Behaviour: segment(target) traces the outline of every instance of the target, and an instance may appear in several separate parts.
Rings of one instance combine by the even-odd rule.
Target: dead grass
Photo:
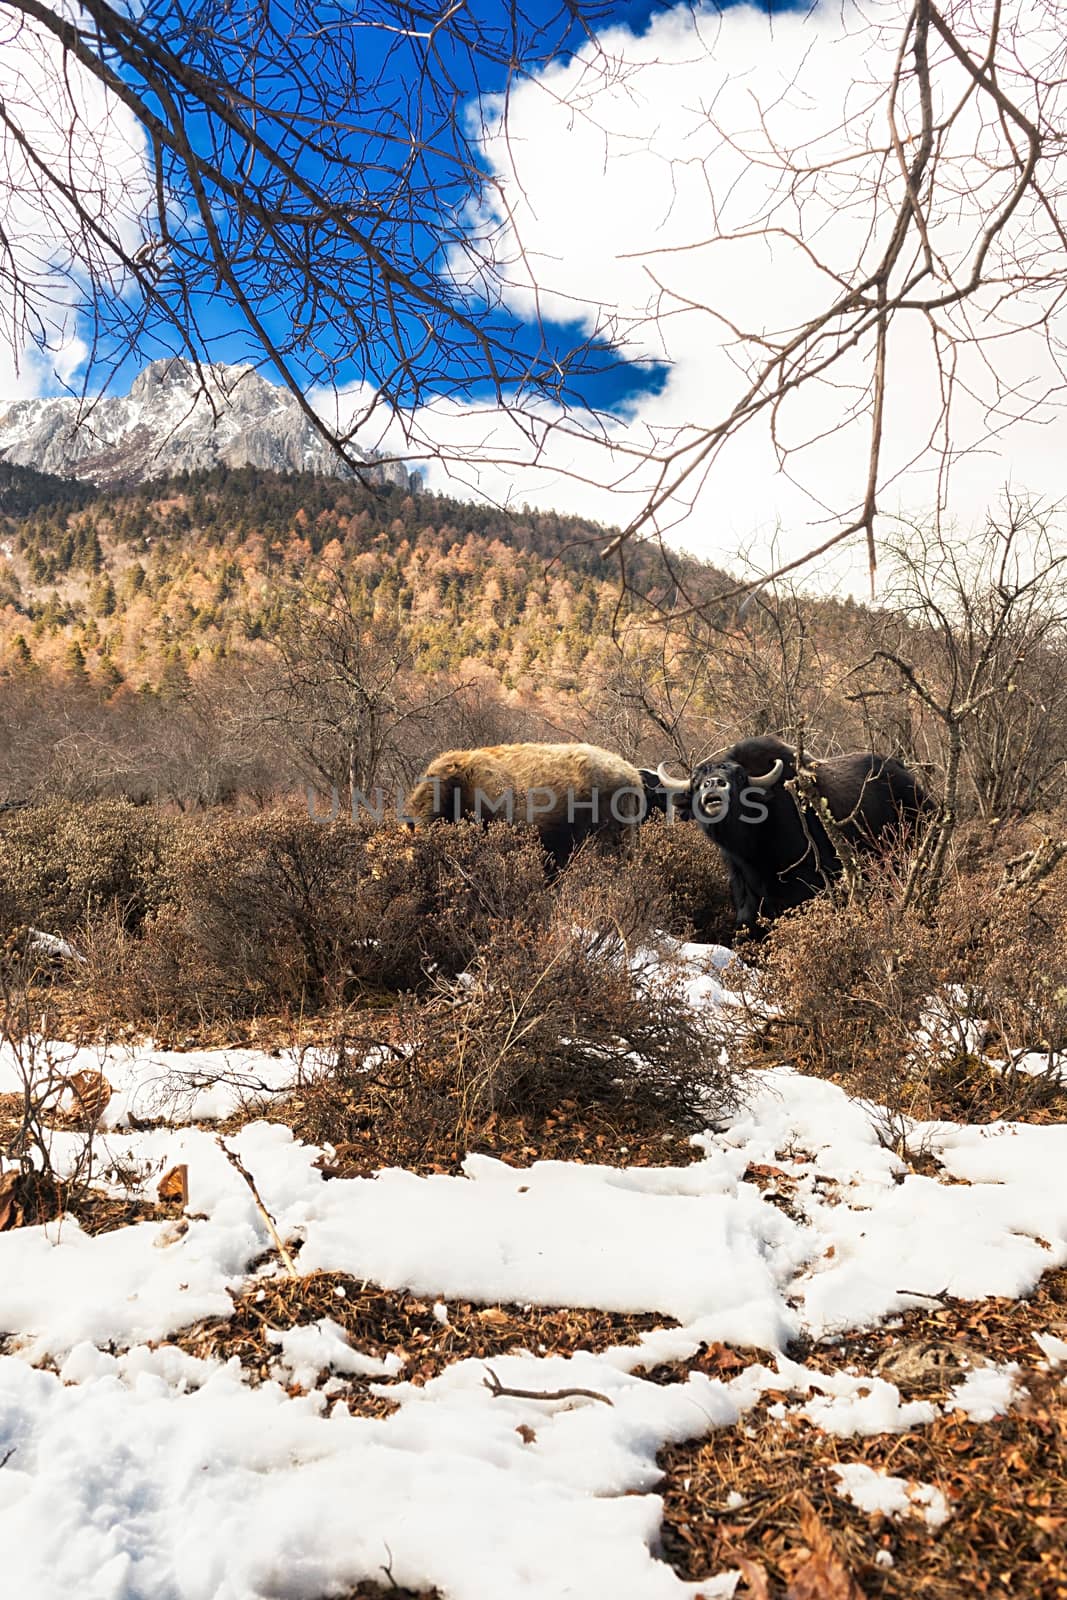
[[[521,1161],[549,1150],[561,1159],[607,1159],[670,1145],[675,1151],[685,1131],[697,1131],[738,1098],[734,1074],[720,1064],[707,1014],[689,1001],[684,970],[637,961],[612,920],[576,927],[563,907],[540,929],[509,921],[492,924],[488,944],[455,979],[439,975],[425,994],[403,998],[390,1014],[342,1013],[331,1045],[295,1094],[273,1112],[307,1142],[333,1145],[346,1172],[400,1164],[419,1170],[451,1171],[470,1149],[513,1150]]]
[[[663,1553],[683,1578],[699,1580],[747,1560],[751,1576],[739,1593],[772,1596],[820,1594],[844,1600],[853,1595],[956,1600],[969,1593],[1060,1600],[1067,1594],[1067,1550],[1063,1536],[1067,1498],[1067,1409],[1062,1380],[1048,1373],[1027,1373],[1028,1398],[1009,1414],[980,1425],[957,1413],[913,1433],[838,1440],[794,1415],[778,1421],[755,1413],[746,1428],[718,1432],[702,1444],[671,1447],[660,1458],[665,1473]],[[950,1503],[951,1519],[935,1533],[918,1518],[892,1519],[858,1510],[837,1491],[834,1464],[857,1461],[885,1474],[937,1485]],[[824,1529],[840,1570],[818,1590],[789,1587],[811,1544],[812,1513]],[[892,1567],[878,1564],[882,1551],[892,1557]]]
[[[987,865],[949,884],[932,913],[901,906],[899,887],[888,873],[861,902],[841,904],[826,896],[779,920],[754,957],[758,972],[751,989],[745,1058],[753,1066],[788,1059],[800,1071],[827,1078],[886,1109],[887,1143],[905,1139],[907,1119],[1064,1121],[1067,1117],[1067,1084],[1059,1079],[1055,1057],[1067,1044],[1067,866],[1033,888],[1003,886],[1003,865]],[[1026,1052],[1045,1064],[1038,1073],[1017,1072],[1012,1063]]]
[[[333,1597],[332,1600],[443,1600],[440,1591],[435,1589],[417,1591],[397,1585],[390,1577],[387,1584],[381,1584],[368,1580]],[[383,1569],[388,1578],[388,1569]]]
[[[269,1380],[279,1352],[268,1333],[330,1318],[344,1328],[354,1348],[378,1358],[400,1353],[407,1359],[398,1380],[423,1385],[460,1359],[486,1360],[520,1348],[539,1354],[569,1354],[579,1350],[599,1351],[618,1345],[635,1343],[652,1328],[676,1325],[656,1313],[633,1316],[596,1311],[491,1305],[483,1307],[467,1301],[448,1301],[446,1322],[435,1315],[432,1303],[405,1292],[384,1290],[339,1272],[315,1272],[299,1278],[256,1278],[235,1295],[232,1317],[201,1322],[176,1335],[174,1342],[193,1355],[227,1360],[236,1356],[254,1383]],[[347,1379],[337,1394],[355,1414],[384,1417],[396,1409],[395,1402],[371,1389],[388,1387],[388,1379]]]
[[[837,1439],[796,1414],[773,1419],[766,1408],[787,1396],[770,1390],[737,1427],[662,1452],[664,1502],[663,1553],[682,1577],[697,1581],[734,1566],[746,1574],[738,1595],[844,1600],[857,1596],[954,1600],[966,1594],[1060,1600],[1067,1596],[1067,1393],[1061,1374],[1040,1371],[1034,1331],[1064,1331],[1067,1326],[1067,1271],[1049,1272],[1029,1300],[951,1301],[835,1343],[795,1350],[808,1365],[876,1373],[896,1383],[905,1397],[944,1400],[963,1369],[986,1360],[1019,1362],[1021,1383],[1028,1392],[1008,1414],[981,1424],[956,1411],[908,1434]],[[951,1519],[935,1533],[916,1517],[896,1520],[858,1510],[839,1493],[833,1465],[858,1461],[881,1473],[936,1485],[949,1500]],[[693,1367],[727,1378],[743,1363],[734,1353],[715,1346],[692,1362],[656,1369],[659,1381],[680,1381]]]
[[[322,1164],[329,1177],[368,1176],[384,1167],[401,1166],[418,1173],[458,1173],[468,1152],[483,1152],[517,1165],[548,1159],[642,1166],[687,1165],[703,1156],[667,1105],[618,1092],[601,1097],[560,1095],[526,1111],[491,1111],[468,1133],[458,1127],[455,1106],[447,1092],[436,1092],[419,1079],[416,1067],[403,1057],[386,1062],[371,1072],[333,1073],[267,1108],[268,1118],[284,1122],[305,1142],[332,1145],[333,1155]]]

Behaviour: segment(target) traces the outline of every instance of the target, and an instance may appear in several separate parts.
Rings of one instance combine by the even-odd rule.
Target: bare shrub
[[[654,816],[638,830],[625,876],[636,881],[644,880],[654,887],[662,907],[658,925],[666,931],[712,943],[731,944],[735,930],[735,914],[727,873],[720,853],[692,823],[670,825]]]
[[[981,872],[957,880],[947,898],[937,929],[952,951],[951,981],[958,1014],[972,1024],[971,1046],[1004,1063],[1014,1094],[1029,1100],[1026,1089],[1042,1090],[1037,1058],[1045,1058],[1044,1083],[1053,1084],[1059,1075],[1058,1057],[1067,1049],[1067,872],[1063,867],[1039,882],[1011,882],[1011,866],[991,862]],[[1012,1069],[1022,1056],[1029,1055],[1031,1072],[1020,1079]]]
[[[5,815],[0,826],[0,925],[33,924],[51,933],[75,934],[90,916],[112,911],[126,928],[136,928],[156,901],[161,863],[171,831],[171,821],[153,810],[118,801],[103,801],[87,804],[55,803],[16,810]]]
[[[359,886],[361,937],[350,958],[362,981],[393,990],[416,988],[432,974],[453,975],[463,970],[487,940],[491,928],[499,921],[520,916],[535,924],[548,916],[553,896],[545,875],[545,859],[535,829],[500,822],[483,827],[471,821],[414,831],[385,827],[366,837]]]
[[[467,687],[459,678],[434,681],[415,669],[419,652],[415,638],[395,617],[376,616],[374,602],[339,569],[326,563],[287,593],[279,625],[268,641],[277,656],[276,672],[268,682],[269,717],[285,730],[299,769],[309,778],[346,793],[350,811],[360,795],[379,783],[402,784],[413,775],[403,765],[404,746],[413,740],[423,748],[439,723],[444,706]]]
[[[300,808],[249,816],[221,813],[170,819],[141,898],[152,912],[134,921],[113,893],[79,929],[78,942],[87,959],[79,985],[87,1011],[102,1019],[164,1029],[205,1027],[259,1014],[304,1015],[337,1007],[389,1005],[398,993],[418,992],[467,970],[505,925],[536,932],[561,921],[615,947],[648,944],[657,931],[727,938],[733,920],[728,891],[718,854],[693,830],[650,822],[617,857],[587,847],[550,883],[536,830],[502,823],[440,825],[414,832],[398,826],[373,827],[367,819],[314,820]]]
[[[106,1011],[118,1004],[129,1019],[189,1023],[250,1014],[256,1010],[323,1005],[344,985],[357,908],[359,834],[351,824],[318,824],[296,809],[257,816],[216,815],[185,820],[174,828],[156,886],[158,910],[143,926],[138,938],[128,938],[119,922],[98,925],[88,943],[87,987],[97,1006]]]
[[[45,1036],[47,1021],[39,1011],[41,980],[48,977],[24,939],[13,935],[0,947],[0,1047],[13,1070],[17,1090],[10,1097],[0,1129],[0,1229],[46,1220],[85,1196],[93,1174],[94,1134],[98,1118],[111,1093],[99,1072],[70,1072],[76,1045],[53,1042]],[[61,1161],[56,1151],[56,1130],[59,1123],[76,1138],[63,1137]]]
[[[878,621],[875,649],[856,673],[874,673],[855,698],[884,710],[907,699],[911,742],[924,750],[936,775],[939,808],[912,861],[906,897],[931,912],[949,877],[956,831],[962,818],[977,814],[994,827],[1007,815],[1023,816],[1045,805],[1060,790],[1067,747],[1067,661],[1063,649],[1067,618],[1067,557],[1060,553],[1049,519],[1026,503],[1008,497],[1003,518],[990,518],[982,534],[951,538],[939,530],[915,528],[893,546],[891,609]]]
[[[764,1022],[750,1028],[762,1054],[785,1055],[801,1070],[828,1077],[885,1108],[885,1129],[894,1146],[907,1143],[909,1118],[1040,1116],[1063,1095],[1056,1052],[1067,1046],[1067,882],[1063,874],[1036,886],[1011,886],[998,864],[950,882],[930,918],[902,902],[898,884],[886,882],[862,903],[840,904],[826,896],[777,922],[761,953],[756,988]],[[1036,1052],[1045,1062],[1029,1060],[1027,1072],[1018,1069],[1023,1056]]]
[[[636,1099],[667,1105],[674,1120],[691,1123],[707,1119],[706,1092],[713,1087],[721,1093],[724,1076],[716,1066],[699,1014],[687,1002],[682,976],[654,964],[632,966],[622,945],[608,952],[603,934],[557,925],[546,931],[504,926],[457,983],[439,982],[428,999],[405,1013],[401,1031],[426,1085],[446,1094],[459,1125],[470,1130],[495,1111],[545,1107],[564,1094],[602,1101]]]
[[[302,1013],[360,1001],[372,1003],[427,982],[434,972],[457,973],[471,960],[491,921],[522,911],[533,918],[548,905],[543,859],[532,831],[459,825],[414,833],[394,827],[374,831],[362,821],[315,821],[296,808],[257,816],[217,815],[179,820],[154,887],[158,908],[133,937],[117,917],[102,918],[83,936],[87,958],[84,983],[89,1006],[96,1015],[163,1026],[197,1026],[264,1013]]]
[[[608,927],[575,927],[561,905],[545,927],[511,919],[498,922],[466,970],[455,979],[439,975],[426,993],[400,1001],[385,1037],[350,1039],[335,1052],[334,1064],[318,1083],[301,1092],[302,1134],[342,1145],[370,1121],[376,1149],[408,1162],[468,1149],[491,1133],[499,1118],[530,1118],[544,1126],[568,1115],[606,1120],[635,1133],[702,1127],[734,1098],[736,1079],[720,1062],[710,1019],[688,1000],[684,972],[654,959],[632,959],[621,935]]]

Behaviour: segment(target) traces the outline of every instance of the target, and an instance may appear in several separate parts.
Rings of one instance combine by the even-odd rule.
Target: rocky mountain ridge
[[[154,361],[136,377],[127,396],[104,396],[92,403],[71,396],[0,402],[0,461],[103,485],[128,485],[181,472],[205,470],[220,465],[343,477],[351,475],[341,460],[309,423],[293,395],[249,366],[218,364],[203,369],[207,393],[195,366],[179,357]],[[420,478],[401,463],[375,461],[367,455],[367,480],[417,490]]]

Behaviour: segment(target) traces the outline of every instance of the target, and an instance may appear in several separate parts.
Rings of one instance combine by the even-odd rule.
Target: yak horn
[[[679,794],[683,792],[687,793],[691,791],[692,785],[691,780],[679,780],[670,776],[665,770],[665,766],[661,763],[657,768],[657,775],[661,784],[666,792]]]
[[[748,779],[749,785],[763,789],[768,789],[774,786],[780,779],[784,770],[784,762],[780,759],[776,759],[775,763],[767,773],[762,775],[749,774]]]

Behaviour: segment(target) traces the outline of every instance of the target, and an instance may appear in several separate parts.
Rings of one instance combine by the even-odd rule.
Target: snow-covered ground
[[[274,1054],[243,1048],[178,1051],[114,1044],[106,1048],[78,1047],[51,1041],[27,1041],[20,1064],[10,1046],[0,1043],[0,1094],[20,1092],[24,1074],[30,1071],[38,1082],[47,1077],[70,1078],[79,1073],[103,1073],[113,1092],[100,1123],[106,1129],[129,1127],[131,1116],[138,1122],[165,1119],[174,1123],[221,1120],[243,1106],[295,1083],[301,1070],[316,1070],[313,1054],[302,1061],[290,1051]]]
[[[1067,1256],[1067,1127],[1016,1125],[916,1129],[947,1181],[917,1175],[878,1143],[875,1113],[831,1085],[779,1069],[754,1076],[744,1107],[698,1139],[702,1157],[687,1167],[623,1168],[541,1161],[523,1169],[471,1155],[460,1177],[387,1170],[372,1178],[323,1179],[318,1154],[280,1125],[256,1120],[229,1138],[302,1273],[329,1270],[433,1300],[442,1321],[452,1300],[659,1314],[680,1324],[651,1329],[638,1343],[564,1356],[515,1350],[490,1363],[498,1384],[525,1395],[492,1393],[483,1362],[459,1359],[425,1384],[408,1381],[404,1349],[384,1357],[353,1349],[335,1321],[275,1333],[275,1378],[254,1386],[238,1363],[194,1358],[169,1341],[182,1327],[231,1312],[230,1293],[280,1266],[257,1267],[272,1240],[248,1185],[204,1122],[294,1077],[296,1061],[247,1051],[179,1053],[128,1050],[67,1060],[65,1071],[104,1071],[114,1091],[98,1140],[99,1171],[150,1196],[168,1169],[188,1166],[187,1225],[150,1221],[91,1236],[72,1219],[0,1234],[0,1476],[0,1548],[6,1592],[34,1600],[242,1600],[271,1596],[318,1600],[368,1578],[469,1600],[732,1595],[737,1574],[686,1584],[655,1553],[661,1513],[656,1456],[662,1446],[733,1426],[767,1392],[840,1438],[924,1427],[944,1403],[906,1399],[884,1378],[814,1369],[784,1354],[799,1334],[828,1339],[940,1297],[1020,1296]],[[940,1525],[952,1512],[937,1489],[842,1463],[838,1489],[855,1504]],[[695,1353],[705,1341],[757,1350],[760,1358],[734,1377],[656,1384],[641,1373]],[[1019,1384],[1012,1368],[976,1367],[959,1382],[948,1404],[980,1419],[1012,1406]],[[351,1373],[368,1379],[398,1407],[385,1417],[353,1416],[337,1392]],[[1049,1363],[1064,1358],[1063,1342],[1049,1333],[1041,1347]],[[0,1093],[18,1077],[11,1057],[0,1059]],[[709,974],[700,999],[721,1004],[721,990]],[[169,1112],[172,1121],[146,1130],[140,1123]]]

